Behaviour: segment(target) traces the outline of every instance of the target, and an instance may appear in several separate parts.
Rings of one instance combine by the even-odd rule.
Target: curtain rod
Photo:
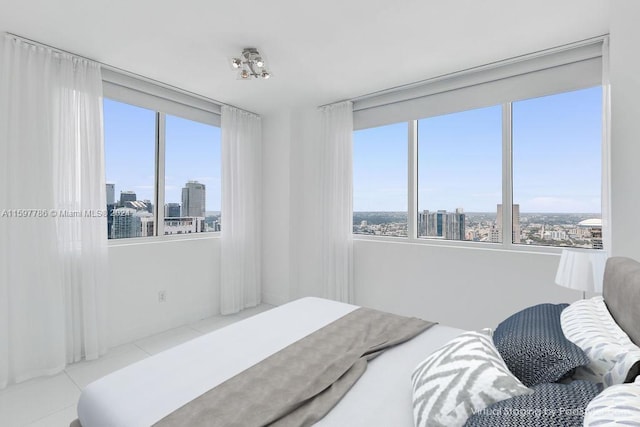
[[[260,117],[260,115],[245,109],[237,107],[231,104],[227,104],[182,88],[153,79],[115,66],[90,58],[43,43],[12,33],[6,32],[7,35],[15,39],[34,46],[47,48],[57,53],[70,55],[82,59],[88,60],[97,63],[102,67],[111,71],[122,74],[126,76],[134,78],[184,94],[193,97],[221,106],[228,106]]]
[[[460,76],[470,73],[492,69],[497,67],[511,64],[571,49],[603,42],[608,37],[608,33],[579,41],[570,43],[517,56],[504,59],[481,65],[440,75],[415,82],[397,86],[342,100],[321,105],[317,108],[322,108],[327,106],[346,101],[356,102],[371,98],[434,83],[442,80]]]

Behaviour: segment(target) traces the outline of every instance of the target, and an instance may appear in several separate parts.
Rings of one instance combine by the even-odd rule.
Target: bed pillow
[[[640,379],[634,383],[614,385],[606,389],[599,395],[592,400],[586,408],[584,420],[584,426],[589,427],[615,425],[633,426],[640,427]]]
[[[498,325],[493,334],[494,343],[511,372],[524,384],[529,387],[538,384],[555,382],[573,373],[576,367],[588,364],[590,360],[578,346],[565,338],[560,322],[561,311],[569,304],[540,304],[523,310],[511,316]]]
[[[577,301],[573,303],[561,313],[561,326],[566,337],[581,348],[590,359],[590,363],[583,367],[578,367],[574,375],[574,379],[583,379],[603,384],[605,387],[626,382],[632,382],[638,374],[640,363],[640,348],[633,343],[629,337],[617,324],[608,310],[602,296],[597,296],[590,299]]]
[[[489,404],[515,396],[533,392],[522,384],[508,369],[494,346],[490,337],[483,332],[466,332],[455,338],[433,353],[417,366],[411,377],[413,388],[413,406],[415,426],[420,427],[445,426],[450,427],[463,426],[470,415],[485,408]]]
[[[574,381],[568,384],[548,383],[532,386],[533,393],[514,397],[494,404],[470,417],[464,427],[530,427],[553,426],[582,426],[585,410],[590,401],[598,395],[602,389],[601,386],[587,381]]]

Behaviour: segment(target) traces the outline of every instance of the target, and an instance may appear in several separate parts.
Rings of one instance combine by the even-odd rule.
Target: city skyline
[[[104,98],[104,115],[106,182],[116,186],[116,195],[121,191],[134,191],[140,200],[154,200],[155,188],[155,126],[156,115],[154,111]],[[205,208],[206,212],[219,212],[221,203],[220,145],[221,141],[221,128],[166,114],[165,129],[165,203],[182,203],[182,184],[191,181],[197,181],[207,186],[207,204]]]
[[[138,200],[136,192],[131,190],[121,190],[119,200],[115,201],[115,185],[111,183],[106,183],[107,201],[107,231],[109,239],[116,239],[153,236],[157,234],[155,221],[154,206],[150,200]],[[165,203],[164,208],[163,233],[167,235],[196,233],[221,230],[220,214],[215,214],[205,211],[206,201],[206,185],[193,180],[184,183],[182,190],[182,204],[173,202]]]
[[[514,205],[512,213],[513,222],[511,242],[518,245],[530,245],[602,249],[602,225],[600,215],[572,213],[520,213],[518,205]],[[457,208],[455,212],[448,212],[445,210],[417,212],[416,221],[418,238],[468,241],[486,243],[502,243],[502,208],[499,204],[494,212],[465,212],[463,208]],[[353,212],[353,233],[358,234],[404,238],[408,237],[408,218],[406,212]]]

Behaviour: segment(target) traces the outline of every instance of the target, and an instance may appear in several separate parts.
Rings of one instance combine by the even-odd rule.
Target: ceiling
[[[269,1],[155,0],[0,0],[0,31],[10,32],[230,104],[262,114],[294,107],[321,105],[475,66],[607,33],[609,26],[609,0],[396,0],[273,0]],[[270,80],[239,81],[229,65],[229,58],[238,55],[244,47],[259,47],[273,76]]]

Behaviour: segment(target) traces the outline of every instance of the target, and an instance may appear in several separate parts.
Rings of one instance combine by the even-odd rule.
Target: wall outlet
[[[158,292],[158,301],[162,303],[165,302],[166,302],[166,291],[163,290]]]

